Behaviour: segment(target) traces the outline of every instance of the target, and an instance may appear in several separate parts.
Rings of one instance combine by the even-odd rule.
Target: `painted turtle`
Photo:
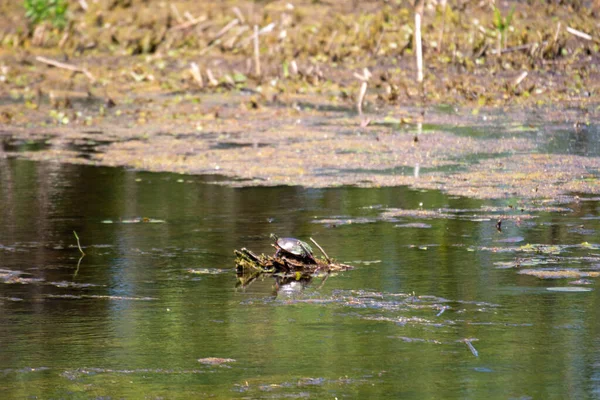
[[[316,264],[316,261],[314,257],[312,248],[305,242],[295,238],[278,238],[274,233],[269,236],[275,241],[273,245],[277,250],[274,257],[277,257],[283,252],[302,259],[306,258],[310,260]]]

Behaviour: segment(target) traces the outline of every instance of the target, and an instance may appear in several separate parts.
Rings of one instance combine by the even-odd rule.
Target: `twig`
[[[557,45],[556,44],[558,40],[561,28],[561,22],[558,22],[557,27],[557,29],[554,36],[553,45]]]
[[[322,253],[325,257],[328,263],[331,264],[331,260],[327,254],[321,246],[311,237],[310,239]]]
[[[462,341],[465,343],[471,352],[475,357],[478,357],[478,352],[474,347],[471,342],[474,339],[463,339]],[[476,338],[475,340],[477,340]]]
[[[334,30],[329,39],[329,40],[324,49],[324,53],[329,54],[334,41],[338,33],[338,30]]]
[[[364,67],[363,74],[354,73],[354,76],[361,81],[362,81],[359,94],[357,101],[357,108],[358,114],[362,116],[362,106],[366,93],[368,86],[368,82],[372,75],[368,69]]]
[[[77,231],[73,231],[75,237],[77,241],[77,244],[78,248],[82,255],[85,255],[85,253],[82,249],[81,247],[79,238],[76,232]]]
[[[320,290],[324,285],[327,280],[331,274],[329,270],[325,276],[322,281],[316,289],[316,290]]]
[[[592,41],[593,39],[593,37],[592,36],[588,34],[570,27],[568,27],[566,28],[567,32],[568,32],[576,36],[586,40]]]
[[[243,25],[245,23],[245,19],[241,11],[238,7],[233,7],[232,10],[236,16],[240,21]]]
[[[37,56],[36,59],[39,62],[43,63],[59,68],[82,73],[91,80],[89,81],[95,82],[96,79],[94,77],[87,69],[75,66],[76,65],[68,64],[57,61],[41,56]]]
[[[513,85],[515,88],[527,77],[528,73],[527,71],[523,71],[515,81]]]
[[[192,76],[196,82],[201,88],[204,87],[204,83],[198,65],[194,62],[193,61],[190,65],[190,71],[192,75]]]
[[[85,256],[85,254],[83,254],[79,259],[77,265],[76,270],[73,275],[73,277],[74,279],[77,275],[80,268],[80,265],[82,260]]]
[[[532,47],[539,45],[537,44],[539,43],[535,42],[534,43],[530,43],[507,48],[502,48],[504,49],[500,50],[500,54],[503,54],[512,52],[528,50]],[[493,49],[489,52],[492,54],[498,54],[498,50],[497,49]],[[548,43],[549,42],[545,41],[540,43],[540,45],[544,46],[548,44]]]
[[[297,63],[295,60],[292,60],[290,63],[290,68],[293,75],[298,75],[299,71]]]
[[[212,39],[209,44],[211,44],[223,36],[240,22],[239,19],[236,18],[231,21],[218,32],[215,35]]]
[[[179,11],[176,6],[176,5],[171,3],[170,6],[170,8],[174,16],[178,23],[179,24],[185,23],[184,22],[184,20],[179,12]]]
[[[207,20],[207,16],[204,15],[199,17],[185,22],[170,28],[169,31],[173,31],[184,30],[198,24]]]
[[[259,30],[258,33],[259,36],[268,33],[272,32],[274,29],[276,24],[274,23],[270,23]],[[243,47],[247,45],[250,41],[254,40],[255,33],[254,32],[248,37],[247,37],[239,43],[238,47]]]
[[[260,77],[261,73],[260,62],[259,41],[259,32],[258,25],[254,25],[254,50],[255,68],[255,72],[258,77]]]
[[[219,84],[219,82],[215,79],[213,74],[211,70],[210,69],[206,69],[206,73],[208,81],[211,86],[218,86]]]
[[[423,79],[423,61],[422,50],[421,27],[421,11],[417,10],[415,13],[415,38],[417,69],[417,82],[422,85]],[[422,8],[422,6],[419,7]]]
[[[443,7],[442,21],[439,33],[438,40],[438,45],[437,49],[438,53],[440,53],[442,48],[442,45],[444,37],[445,25],[447,13],[447,0],[442,0],[441,3],[442,9]]]

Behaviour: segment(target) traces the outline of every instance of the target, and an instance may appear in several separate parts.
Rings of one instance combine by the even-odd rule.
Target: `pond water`
[[[600,201],[589,196],[569,204],[521,203],[516,199],[491,202],[452,197],[433,191],[417,191],[404,188],[364,189],[359,188],[307,189],[296,187],[229,188],[218,184],[218,178],[141,172],[0,158],[0,398],[312,398],[600,398],[600,293],[596,277],[600,272]],[[337,260],[353,265],[355,269],[306,282],[286,282],[264,275],[243,288],[235,274],[233,250],[246,247],[257,252],[271,253],[269,233],[315,239]],[[73,230],[79,236],[85,256],[81,260]]]

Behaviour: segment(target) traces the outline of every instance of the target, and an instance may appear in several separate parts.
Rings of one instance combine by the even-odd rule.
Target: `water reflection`
[[[588,276],[590,292],[567,293],[547,290],[571,285],[569,277],[549,280],[519,273],[520,266],[598,271],[599,259],[600,202],[595,198],[549,208],[547,204],[523,204],[517,199],[493,202],[448,197],[440,193],[414,191],[403,188],[307,190],[295,187],[237,189],[206,183],[207,178],[0,159],[0,377],[0,393],[3,398],[193,397],[250,398],[302,396],[367,398],[594,397],[597,393],[600,323],[595,317],[600,299],[593,274]],[[270,231],[302,238],[315,237],[331,256],[357,267],[351,271],[299,281],[267,276],[237,290],[232,250],[244,247],[271,254]],[[72,231],[76,230],[86,255],[75,274],[80,254]],[[197,361],[212,358],[236,360],[213,365]],[[501,233],[495,228],[500,215],[503,219]]]

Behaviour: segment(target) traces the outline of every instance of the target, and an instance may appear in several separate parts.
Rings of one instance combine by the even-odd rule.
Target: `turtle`
[[[277,250],[274,257],[278,257],[282,253],[287,253],[297,258],[304,259],[308,259],[314,263],[317,263],[314,257],[312,248],[305,242],[298,239],[289,237],[283,238],[278,238],[274,233],[269,236],[275,241],[273,245]]]

